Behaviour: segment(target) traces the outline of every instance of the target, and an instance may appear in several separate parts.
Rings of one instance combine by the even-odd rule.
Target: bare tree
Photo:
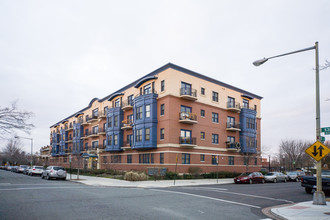
[[[13,102],[11,106],[9,107],[0,108],[0,139],[2,136],[2,138],[7,134],[13,133],[12,132],[17,129],[21,130],[27,133],[29,133],[34,126],[32,123],[28,123],[27,121],[33,116],[33,113],[31,112],[20,110],[17,107],[16,102]]]
[[[19,140],[15,139],[10,139],[7,144],[3,151],[4,156],[3,160],[5,160],[5,162],[9,162],[11,164],[28,164],[28,157],[24,151],[22,149],[21,143]]]
[[[310,166],[311,162],[307,156],[309,156],[305,153],[305,149],[309,147],[311,144],[310,142],[299,140],[282,140],[280,145],[279,154],[279,162],[287,169],[295,170],[298,167],[302,168],[303,167]]]
[[[326,60],[324,65],[322,65],[320,66],[320,70],[324,70],[328,68],[330,68],[330,62],[327,60]]]

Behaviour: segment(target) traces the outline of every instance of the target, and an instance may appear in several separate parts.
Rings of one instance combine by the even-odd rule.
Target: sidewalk
[[[67,178],[67,179],[74,182],[78,182],[86,185],[101,186],[125,187],[129,187],[152,188],[166,187],[179,186],[194,186],[199,185],[222,184],[227,184],[234,183],[233,179],[232,178],[226,179],[219,179],[217,184],[217,179],[207,179],[181,180],[176,180],[174,186],[174,180],[168,180],[146,181],[129,181],[119,180],[108,178],[89,176],[84,176],[80,175],[79,180],[77,180],[77,175],[72,175],[72,180],[70,180],[70,176],[68,173]]]
[[[174,180],[168,180],[146,181],[138,181],[134,182],[101,177],[86,176],[80,175],[79,180],[77,180],[77,175],[72,175],[72,180],[70,180],[70,176],[68,173],[67,180],[87,185],[96,186],[124,187],[154,188],[164,187],[183,186],[196,186],[200,185],[223,184],[229,184],[234,183],[233,178],[225,179],[219,179],[217,184],[217,179],[205,179],[183,180],[176,180],[174,186]],[[270,213],[273,215],[272,218],[280,219],[297,220],[307,220],[311,219],[316,220],[330,220],[330,201],[327,202],[327,205],[313,205],[311,200],[306,202],[304,202],[293,204],[288,204],[276,207],[270,208]]]

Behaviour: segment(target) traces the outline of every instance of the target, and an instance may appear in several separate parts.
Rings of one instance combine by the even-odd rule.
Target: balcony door
[[[180,138],[180,143],[183,144],[189,144],[191,141],[192,132],[191,130],[187,130],[181,129]]]
[[[192,88],[191,84],[183,82],[181,82],[181,94],[184,95],[191,95]]]

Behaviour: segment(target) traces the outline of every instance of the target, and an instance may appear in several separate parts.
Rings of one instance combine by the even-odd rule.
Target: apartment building
[[[180,173],[187,173],[190,167],[200,167],[203,172],[222,171],[231,171],[244,172],[248,166],[249,171],[259,171],[261,167],[260,128],[261,117],[260,113],[262,97],[176,65],[169,63],[150,73],[102,99],[95,98],[91,100],[88,106],[60,121],[50,127],[51,158],[50,163],[56,164],[67,167],[81,167],[98,169],[136,170],[145,171],[149,168],[165,168],[169,171],[176,171]]]

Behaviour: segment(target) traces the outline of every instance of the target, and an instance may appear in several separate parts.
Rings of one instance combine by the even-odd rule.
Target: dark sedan
[[[248,184],[257,183],[263,183],[265,182],[264,177],[261,172],[245,172],[238,176],[239,177],[234,178],[234,182],[237,183],[250,183]]]

